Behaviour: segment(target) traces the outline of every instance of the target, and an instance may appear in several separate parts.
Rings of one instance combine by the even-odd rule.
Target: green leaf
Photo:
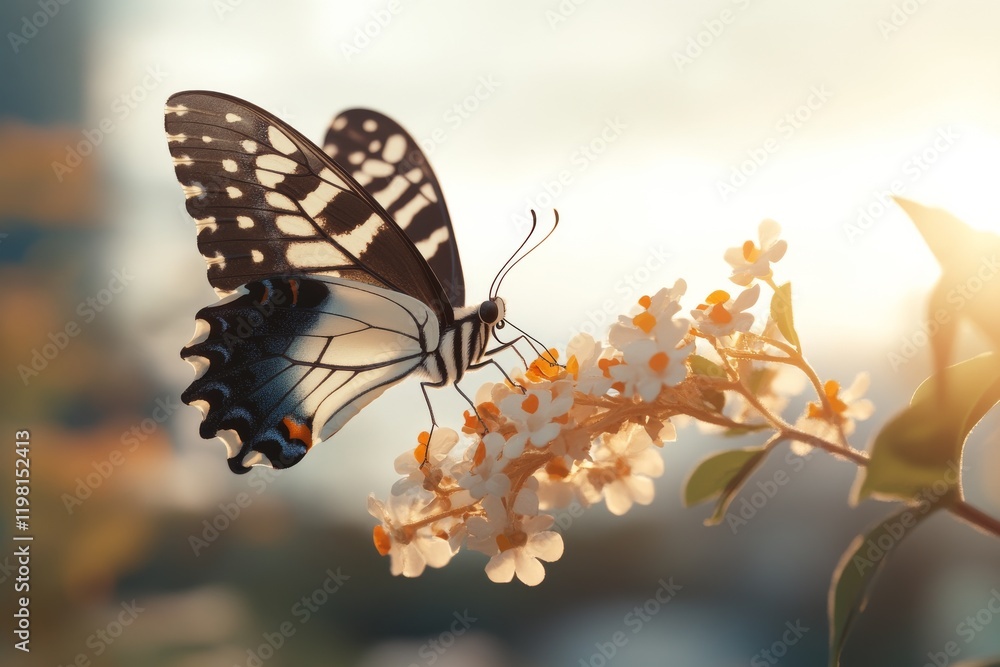
[[[869,464],[859,469],[852,495],[852,504],[871,496],[881,499],[914,500],[930,490],[936,496],[942,496],[960,488],[960,465],[963,446],[971,430],[1000,398],[1000,354],[987,353],[947,368],[924,381],[916,390],[909,406],[887,423],[877,435],[872,446]]]
[[[748,477],[760,464],[772,447],[765,445],[721,452],[710,456],[700,462],[691,473],[684,485],[684,503],[687,507],[718,497],[719,501],[711,517],[705,521],[706,525],[714,525],[720,523],[730,503]]]
[[[792,303],[791,282],[778,286],[773,296],[770,305],[770,314],[780,331],[787,341],[797,349],[801,351],[798,335],[794,327]]]
[[[838,667],[845,639],[857,617],[866,607],[869,588],[894,548],[924,519],[941,506],[940,504],[924,503],[918,506],[904,506],[866,534],[857,536],[844,553],[834,572],[828,596],[828,614],[830,625],[830,667]]]
[[[723,368],[714,362],[700,355],[694,354],[690,354],[688,359],[692,372],[697,375],[726,379],[726,374]]]

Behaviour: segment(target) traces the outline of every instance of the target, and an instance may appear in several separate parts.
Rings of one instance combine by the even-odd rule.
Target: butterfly
[[[487,351],[487,342],[505,322],[505,305],[495,279],[486,301],[465,307],[464,278],[450,219],[438,181],[416,141],[394,121],[372,110],[351,109],[334,118],[322,150],[282,120],[249,102],[217,92],[187,91],[170,96],[164,109],[167,144],[189,213],[196,222],[198,247],[208,264],[207,278],[222,300],[197,312],[195,335],[180,355],[195,367],[196,376],[181,400],[202,410],[201,436],[225,441],[230,469],[241,474],[260,464],[283,469],[298,463],[311,448],[339,431],[350,419],[392,385],[411,375],[424,376],[421,388],[456,384],[467,370],[493,362],[490,356],[514,341]]]

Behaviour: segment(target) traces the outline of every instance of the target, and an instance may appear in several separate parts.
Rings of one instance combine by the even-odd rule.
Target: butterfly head
[[[497,295],[489,300],[482,302],[479,307],[478,314],[481,321],[485,324],[491,327],[503,328],[503,323],[505,316],[505,305],[503,299]]]

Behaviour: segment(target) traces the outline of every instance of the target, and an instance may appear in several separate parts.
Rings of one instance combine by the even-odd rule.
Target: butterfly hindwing
[[[453,307],[463,307],[465,299],[464,279],[453,228],[441,188],[427,158],[416,141],[396,122],[382,114],[368,109],[351,109],[338,114],[332,122],[324,143],[324,151],[350,171],[356,181],[368,190],[414,243],[439,279]]]
[[[290,126],[266,111],[237,98],[213,92],[192,91],[175,94],[167,102],[165,122],[170,152],[187,200],[187,209],[198,225],[198,246],[209,265],[209,282],[223,295],[246,283],[279,275],[318,274],[339,277],[410,295],[428,305],[443,325],[451,324],[454,312],[447,294],[418,249],[371,194],[341,166]]]
[[[198,376],[182,396],[183,402],[199,407],[204,415],[200,434],[207,439],[218,435],[227,443],[231,470],[245,473],[252,464],[267,462],[274,468],[286,468],[298,462],[313,445],[329,437],[383,391],[419,368],[430,350],[437,347],[440,334],[436,315],[420,301],[385,289],[332,277],[305,276],[262,279],[248,284],[239,293],[199,312],[195,339],[182,350],[182,356],[194,365]]]

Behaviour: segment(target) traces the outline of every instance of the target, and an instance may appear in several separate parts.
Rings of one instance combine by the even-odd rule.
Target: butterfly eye
[[[500,309],[497,303],[492,300],[485,301],[480,305],[478,314],[482,322],[491,325],[496,324],[500,318]]]

